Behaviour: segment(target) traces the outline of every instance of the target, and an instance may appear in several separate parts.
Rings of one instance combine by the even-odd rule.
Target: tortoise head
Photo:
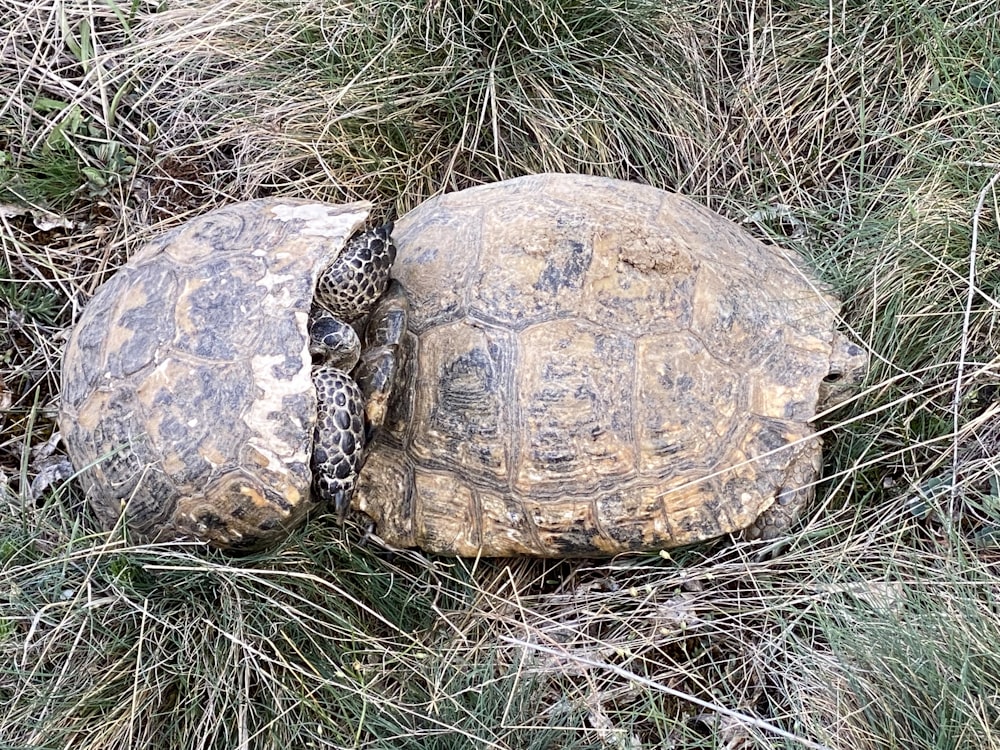
[[[869,359],[867,352],[841,332],[835,332],[831,352],[828,372],[820,385],[817,411],[821,412],[835,407],[850,399],[857,391],[867,374]]]

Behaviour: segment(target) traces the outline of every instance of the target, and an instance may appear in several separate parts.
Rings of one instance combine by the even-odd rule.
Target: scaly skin
[[[319,277],[310,324],[310,351],[318,361],[312,372],[317,396],[317,418],[311,464],[314,488],[318,498],[341,517],[346,511],[363,462],[365,444],[371,437],[374,428],[366,422],[366,403],[373,393],[363,393],[351,374],[362,354],[359,338],[350,324],[368,314],[386,291],[395,252],[390,236],[392,224],[359,233],[349,240],[343,253]]]

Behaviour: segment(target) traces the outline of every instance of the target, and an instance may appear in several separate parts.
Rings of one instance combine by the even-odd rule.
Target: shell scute
[[[262,216],[251,216],[243,209],[247,204],[235,204],[217,209],[194,220],[181,225],[165,234],[163,238],[150,247],[151,253],[163,253],[179,265],[189,264],[231,253],[235,248],[243,252],[282,246],[288,234],[285,224],[268,221]],[[147,256],[140,254],[140,260]]]
[[[629,336],[577,319],[566,319],[532,326],[518,335],[520,358],[511,392],[516,393],[519,407],[519,462],[511,478],[511,487],[516,492],[542,495],[561,492],[568,477],[581,492],[595,488],[610,478],[622,479],[635,474],[637,457],[633,437],[633,377],[634,343]]]
[[[477,504],[475,510],[476,519],[475,534],[470,534],[452,541],[453,554],[469,555],[477,552],[485,540],[500,539],[509,555],[531,555],[542,543],[536,533],[525,506],[517,497],[508,492],[501,492],[480,488],[474,488]]]
[[[248,322],[254,321],[268,291],[258,283],[265,275],[264,265],[259,259],[213,258],[188,269],[176,294],[174,318],[176,322],[176,333],[172,344],[175,349],[201,358],[224,362],[246,357],[255,351],[258,326],[248,326]]]
[[[469,288],[469,310],[474,316],[498,325],[520,329],[532,324],[575,313],[576,302],[591,273],[593,224],[585,214],[564,208],[555,219],[555,203],[543,197],[529,205],[503,201],[486,207],[482,220],[482,235],[489,238],[490,251],[483,253]],[[521,231],[526,224],[539,226],[537,232]]]
[[[465,315],[466,290],[474,285],[471,275],[478,272],[478,258],[476,251],[480,240],[482,208],[478,207],[459,209],[428,217],[419,236],[414,239],[411,251],[418,260],[409,270],[449,279],[453,282],[433,289],[415,282],[411,293],[406,269],[401,274],[394,266],[393,275],[406,286],[411,305],[410,328],[417,334]]]
[[[692,326],[693,262],[670,237],[659,235],[650,226],[612,225],[600,229],[595,236],[594,260],[591,266],[591,274],[579,302],[580,314],[594,322],[624,330],[635,336],[653,332],[684,329]]]
[[[309,366],[302,354],[302,322],[294,315],[280,315],[271,319],[268,326],[259,328],[254,354],[259,362],[266,362],[267,377],[285,381],[291,380]]]
[[[445,463],[454,468],[467,467],[478,476],[502,482],[511,470],[510,444],[514,430],[507,393],[513,372],[515,347],[512,333],[473,322],[469,324],[458,322],[441,325],[428,331],[422,338],[416,381],[433,385],[417,390],[413,411],[408,425],[413,453],[424,461]]]
[[[422,472],[414,476],[415,494],[421,498],[421,502],[413,507],[412,521],[415,539],[433,539],[435,547],[443,549],[474,549],[478,547],[481,537],[482,516],[475,489],[455,475],[443,472]]]
[[[87,398],[94,384],[101,382],[106,372],[107,355],[106,344],[108,321],[113,319],[118,300],[128,289],[131,283],[128,273],[113,276],[105,285],[111,285],[107,295],[102,295],[92,300],[94,311],[81,321],[72,332],[68,346],[80,354],[64,363],[64,379],[63,398],[75,404],[80,403]]]
[[[731,425],[736,416],[748,408],[746,375],[739,371],[725,367],[709,353],[697,338],[686,332],[643,336],[637,343],[636,359],[643,364],[636,371],[637,394],[635,428],[637,433],[640,473],[657,475],[670,470],[677,471],[681,463],[687,461],[686,471],[692,471],[699,464],[707,468],[714,464],[726,447],[722,442],[721,427]]]
[[[143,409],[145,426],[156,455],[160,457],[165,471],[177,485],[189,491],[197,489],[218,470],[219,461],[212,457],[231,455],[230,442],[247,440],[249,432],[242,417],[252,397],[253,378],[245,363],[215,364],[207,365],[178,355],[163,361],[140,382],[136,390],[137,402]],[[226,429],[219,429],[219,425],[226,425]]]
[[[168,345],[174,336],[176,327],[173,309],[164,309],[163,299],[173,299],[177,289],[176,275],[168,268],[160,267],[138,279],[134,285],[120,294],[113,315],[107,323],[108,328],[105,341],[106,361],[106,374],[113,380],[129,378],[154,363],[158,350]]]
[[[397,448],[383,445],[382,449],[371,454],[366,461],[365,468],[359,476],[353,499],[359,510],[373,518],[382,518],[383,522],[377,532],[385,538],[397,540],[406,547],[416,545],[414,534],[414,493],[415,481],[411,458]]]

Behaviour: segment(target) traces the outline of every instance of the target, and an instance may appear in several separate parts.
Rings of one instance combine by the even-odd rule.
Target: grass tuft
[[[184,130],[209,152],[232,149],[234,163],[229,190],[294,190],[325,195],[381,195],[405,207],[439,190],[541,171],[574,171],[622,174],[658,185],[685,180],[707,156],[712,139],[704,72],[697,63],[695,27],[648,0],[602,0],[596,3],[556,0],[535,3],[379,2],[352,5],[274,6],[234,1],[205,17],[198,3],[180,4],[150,20],[154,36],[168,40],[172,54],[144,61],[153,77],[168,67],[196,76],[189,87],[157,91],[168,128]]]

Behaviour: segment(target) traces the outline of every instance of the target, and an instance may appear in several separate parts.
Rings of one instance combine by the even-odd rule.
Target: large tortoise
[[[394,253],[387,227],[363,231],[370,207],[365,203],[335,206],[309,201],[272,198],[236,204],[204,214],[152,240],[101,286],[82,314],[70,338],[64,358],[59,422],[66,447],[98,518],[109,528],[122,518],[143,539],[202,541],[223,549],[247,550],[266,546],[297,526],[314,507],[329,503],[346,508],[361,461],[366,428],[378,427],[393,374],[399,315],[390,304],[379,307],[383,317],[372,326],[376,338],[364,353],[349,322],[362,317],[385,290]]]
[[[391,544],[445,554],[575,556],[670,548],[745,529],[754,537],[778,535],[814,492],[822,446],[809,420],[856,385],[868,362],[862,350],[837,331],[839,304],[792,253],[757,241],[728,221],[685,198],[641,185],[577,175],[538,175],[452,193],[427,201],[398,221],[394,233],[398,251],[394,273],[407,291],[411,306],[404,377],[363,469],[352,504],[374,520],[378,535]]]

